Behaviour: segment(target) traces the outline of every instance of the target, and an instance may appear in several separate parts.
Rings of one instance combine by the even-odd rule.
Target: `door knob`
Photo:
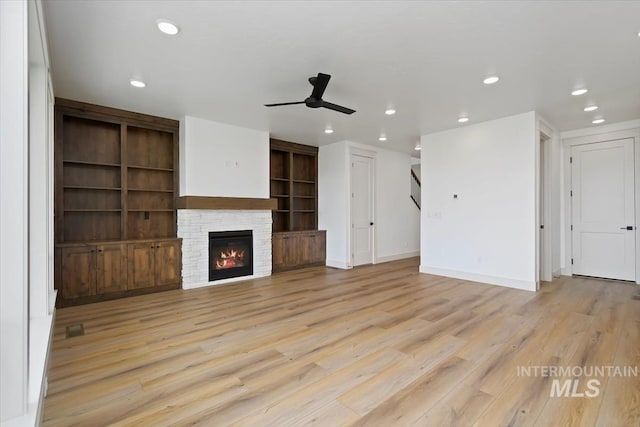
[[[634,226],[625,226],[627,227],[622,227],[619,229],[624,230],[630,230],[630,231],[634,230]]]
[[[375,224],[372,222],[370,222],[370,226],[373,226]]]

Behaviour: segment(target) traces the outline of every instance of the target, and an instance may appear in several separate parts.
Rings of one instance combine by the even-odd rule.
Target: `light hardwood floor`
[[[601,385],[597,398],[550,397],[552,378],[517,376],[517,366],[544,365],[571,366],[640,366],[640,301],[631,299],[639,288],[633,285],[587,279],[563,278],[543,285],[539,294],[417,273],[417,258],[344,271],[320,268],[281,274],[262,279],[189,291],[175,291],[58,310],[49,371],[49,385],[44,414],[45,426],[135,425],[152,426],[195,424],[209,426],[366,425],[386,427],[400,425],[433,426],[640,426],[640,377],[598,377]],[[65,326],[83,323],[86,335],[65,339]]]

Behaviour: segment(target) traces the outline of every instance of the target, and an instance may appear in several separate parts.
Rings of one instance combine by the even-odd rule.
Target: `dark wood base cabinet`
[[[326,259],[326,231],[322,230],[313,230],[309,231],[274,232],[272,236],[272,270],[274,273],[284,271],[314,266],[320,266],[325,265]]]
[[[58,306],[63,307],[160,291],[181,288],[181,239],[165,239],[142,240],[109,242],[74,243],[56,245],[55,267],[56,271],[56,286],[59,295]]]

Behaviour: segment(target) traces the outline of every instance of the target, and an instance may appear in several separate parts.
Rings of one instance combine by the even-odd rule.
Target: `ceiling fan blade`
[[[291,102],[283,103],[267,104],[263,105],[266,107],[270,107],[281,106],[290,105],[303,104],[306,102],[304,101],[301,101],[297,102]]]
[[[311,97],[316,100],[321,100],[330,79],[331,75],[320,73],[318,73],[314,83],[314,87],[312,92]]]
[[[355,110],[345,107],[331,103],[325,101],[324,100],[320,106],[329,109],[340,112],[346,114],[351,114],[355,112]]]

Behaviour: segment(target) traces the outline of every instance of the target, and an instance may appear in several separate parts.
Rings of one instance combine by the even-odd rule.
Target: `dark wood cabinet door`
[[[107,245],[101,245],[97,247],[97,294],[124,291],[127,289],[127,274],[126,251],[126,245],[122,244],[111,244]]]
[[[287,267],[291,267],[304,264],[306,263],[305,259],[304,240],[301,235],[296,233],[292,233],[286,237],[286,245],[287,249],[285,254],[286,263]]]
[[[96,295],[96,246],[88,246],[71,247],[62,249],[62,295],[65,299]]]
[[[312,255],[313,263],[319,263],[324,265],[326,262],[326,231],[320,230],[315,233],[314,246],[313,244]]]
[[[324,265],[326,257],[326,232],[322,230],[317,231],[274,233],[272,239],[272,271],[277,272],[312,266]]]
[[[305,234],[301,237],[304,241],[302,253],[303,253],[305,264],[313,264],[324,263],[326,258],[326,243],[325,238],[327,234],[323,231],[313,231]]]
[[[273,270],[283,269],[286,265],[286,256],[287,248],[286,244],[287,240],[283,236],[279,236],[274,234],[272,238],[272,260]]]
[[[155,242],[147,242],[143,243],[128,243],[128,290],[144,288],[153,287],[155,282]]]
[[[155,286],[161,286],[179,283],[181,279],[181,241],[177,240],[171,241],[161,241],[155,243]]]

